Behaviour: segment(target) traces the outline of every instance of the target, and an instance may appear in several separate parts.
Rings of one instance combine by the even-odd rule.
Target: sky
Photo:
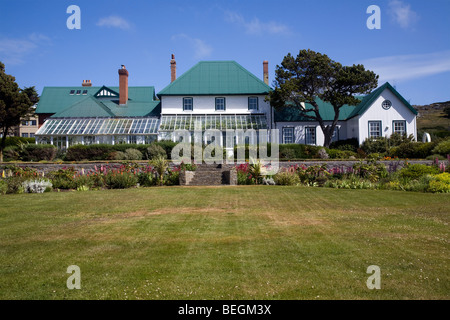
[[[94,86],[119,86],[118,68],[124,64],[129,72],[129,86],[154,86],[157,93],[170,83],[170,54],[176,55],[178,77],[201,60],[234,60],[261,79],[263,75],[263,60],[269,60],[269,79],[272,85],[276,68],[287,54],[297,55],[300,50],[309,49],[319,52],[344,65],[362,64],[380,76],[379,86],[388,81],[414,106],[450,100],[450,0],[279,0],[275,1],[255,0],[156,1],[150,0],[33,0],[0,0],[0,60],[6,65],[6,73],[13,75],[21,88],[35,86],[40,95],[44,86],[80,86],[83,80],[91,80]],[[74,11],[68,9],[72,4],[80,8],[79,20],[73,20]],[[80,29],[68,29],[72,23],[79,21]],[[376,5],[380,12],[368,10],[370,5]]]

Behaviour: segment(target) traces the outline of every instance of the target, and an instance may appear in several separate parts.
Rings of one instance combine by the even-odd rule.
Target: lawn
[[[270,186],[240,186],[236,187],[159,187],[119,190],[10,195],[0,196],[0,299],[450,299],[449,232],[450,195],[394,191],[363,190]],[[366,285],[367,269],[372,264],[381,268],[381,290],[369,290]],[[81,271],[81,290],[69,290],[66,286],[69,265],[78,265]]]

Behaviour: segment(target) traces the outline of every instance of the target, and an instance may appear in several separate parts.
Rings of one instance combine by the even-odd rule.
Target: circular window
[[[389,110],[387,109],[391,108],[392,104],[390,100],[385,100],[382,104],[382,108],[386,110]]]

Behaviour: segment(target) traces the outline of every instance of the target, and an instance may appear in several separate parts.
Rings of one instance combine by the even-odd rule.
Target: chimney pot
[[[83,80],[82,86],[85,87],[91,87],[92,85],[91,80]]]

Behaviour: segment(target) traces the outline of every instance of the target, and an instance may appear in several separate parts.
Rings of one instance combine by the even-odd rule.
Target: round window
[[[385,100],[382,104],[382,108],[386,110],[389,110],[387,109],[391,108],[392,104],[390,100]]]

